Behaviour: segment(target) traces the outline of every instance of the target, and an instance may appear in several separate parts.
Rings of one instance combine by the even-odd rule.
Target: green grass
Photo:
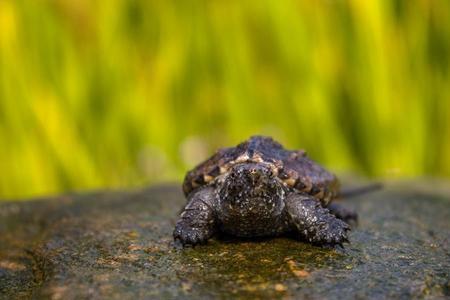
[[[351,172],[379,177],[450,176],[450,2],[446,0],[426,1],[343,1],[173,1],[5,0],[0,3],[0,198],[26,197],[67,191],[105,187],[128,187],[169,180],[180,180],[184,172],[219,146],[235,144],[253,133],[271,135],[292,148],[304,148],[315,159],[337,172]]]

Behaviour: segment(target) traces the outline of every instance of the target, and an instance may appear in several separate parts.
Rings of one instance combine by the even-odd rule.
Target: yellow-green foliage
[[[268,0],[248,1],[48,0],[0,0],[0,197],[24,197],[79,189],[141,185],[166,180],[181,180],[183,172],[219,146],[234,144],[255,133],[272,135],[288,146],[304,148],[314,158],[337,172],[344,171],[387,177],[427,175],[450,176],[450,1],[362,0],[276,1]]]

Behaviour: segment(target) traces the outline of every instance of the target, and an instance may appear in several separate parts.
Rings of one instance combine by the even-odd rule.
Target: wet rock
[[[171,236],[177,213],[185,201],[180,191],[176,186],[161,186],[134,192],[102,192],[17,203],[0,203],[0,299],[29,298],[75,299],[84,298],[132,299],[141,298],[227,298],[231,297],[246,298],[390,298],[441,297],[450,296],[450,195],[447,191],[436,193],[430,184],[390,186],[381,191],[346,200],[347,204],[359,212],[360,220],[350,237],[352,243],[343,249],[324,249],[293,240],[288,237],[253,240],[240,240],[229,238],[214,239],[206,245],[185,249],[174,248]]]

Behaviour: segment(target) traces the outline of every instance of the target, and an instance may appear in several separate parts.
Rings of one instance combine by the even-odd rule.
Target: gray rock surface
[[[346,200],[347,204],[359,211],[360,223],[350,234],[351,244],[342,249],[327,249],[315,247],[286,237],[260,240],[215,239],[206,245],[182,250],[174,248],[171,236],[177,213],[185,201],[177,186],[161,186],[134,192],[101,192],[25,202],[0,203],[0,299],[44,298],[59,299],[214,298],[337,298],[441,298],[450,296],[450,199],[448,191],[437,193],[431,185],[404,184],[400,187],[392,186],[380,191]]]

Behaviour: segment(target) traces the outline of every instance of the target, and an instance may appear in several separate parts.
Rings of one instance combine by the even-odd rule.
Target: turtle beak
[[[249,175],[252,186],[257,187],[263,185],[269,180],[273,177],[271,172],[267,169],[263,169],[259,168],[257,169],[251,170]]]
[[[269,183],[273,181],[273,174],[270,168],[260,164],[247,164],[245,165],[237,166],[232,172],[232,176],[231,183],[236,191],[244,191],[249,195],[258,196],[266,193]]]

